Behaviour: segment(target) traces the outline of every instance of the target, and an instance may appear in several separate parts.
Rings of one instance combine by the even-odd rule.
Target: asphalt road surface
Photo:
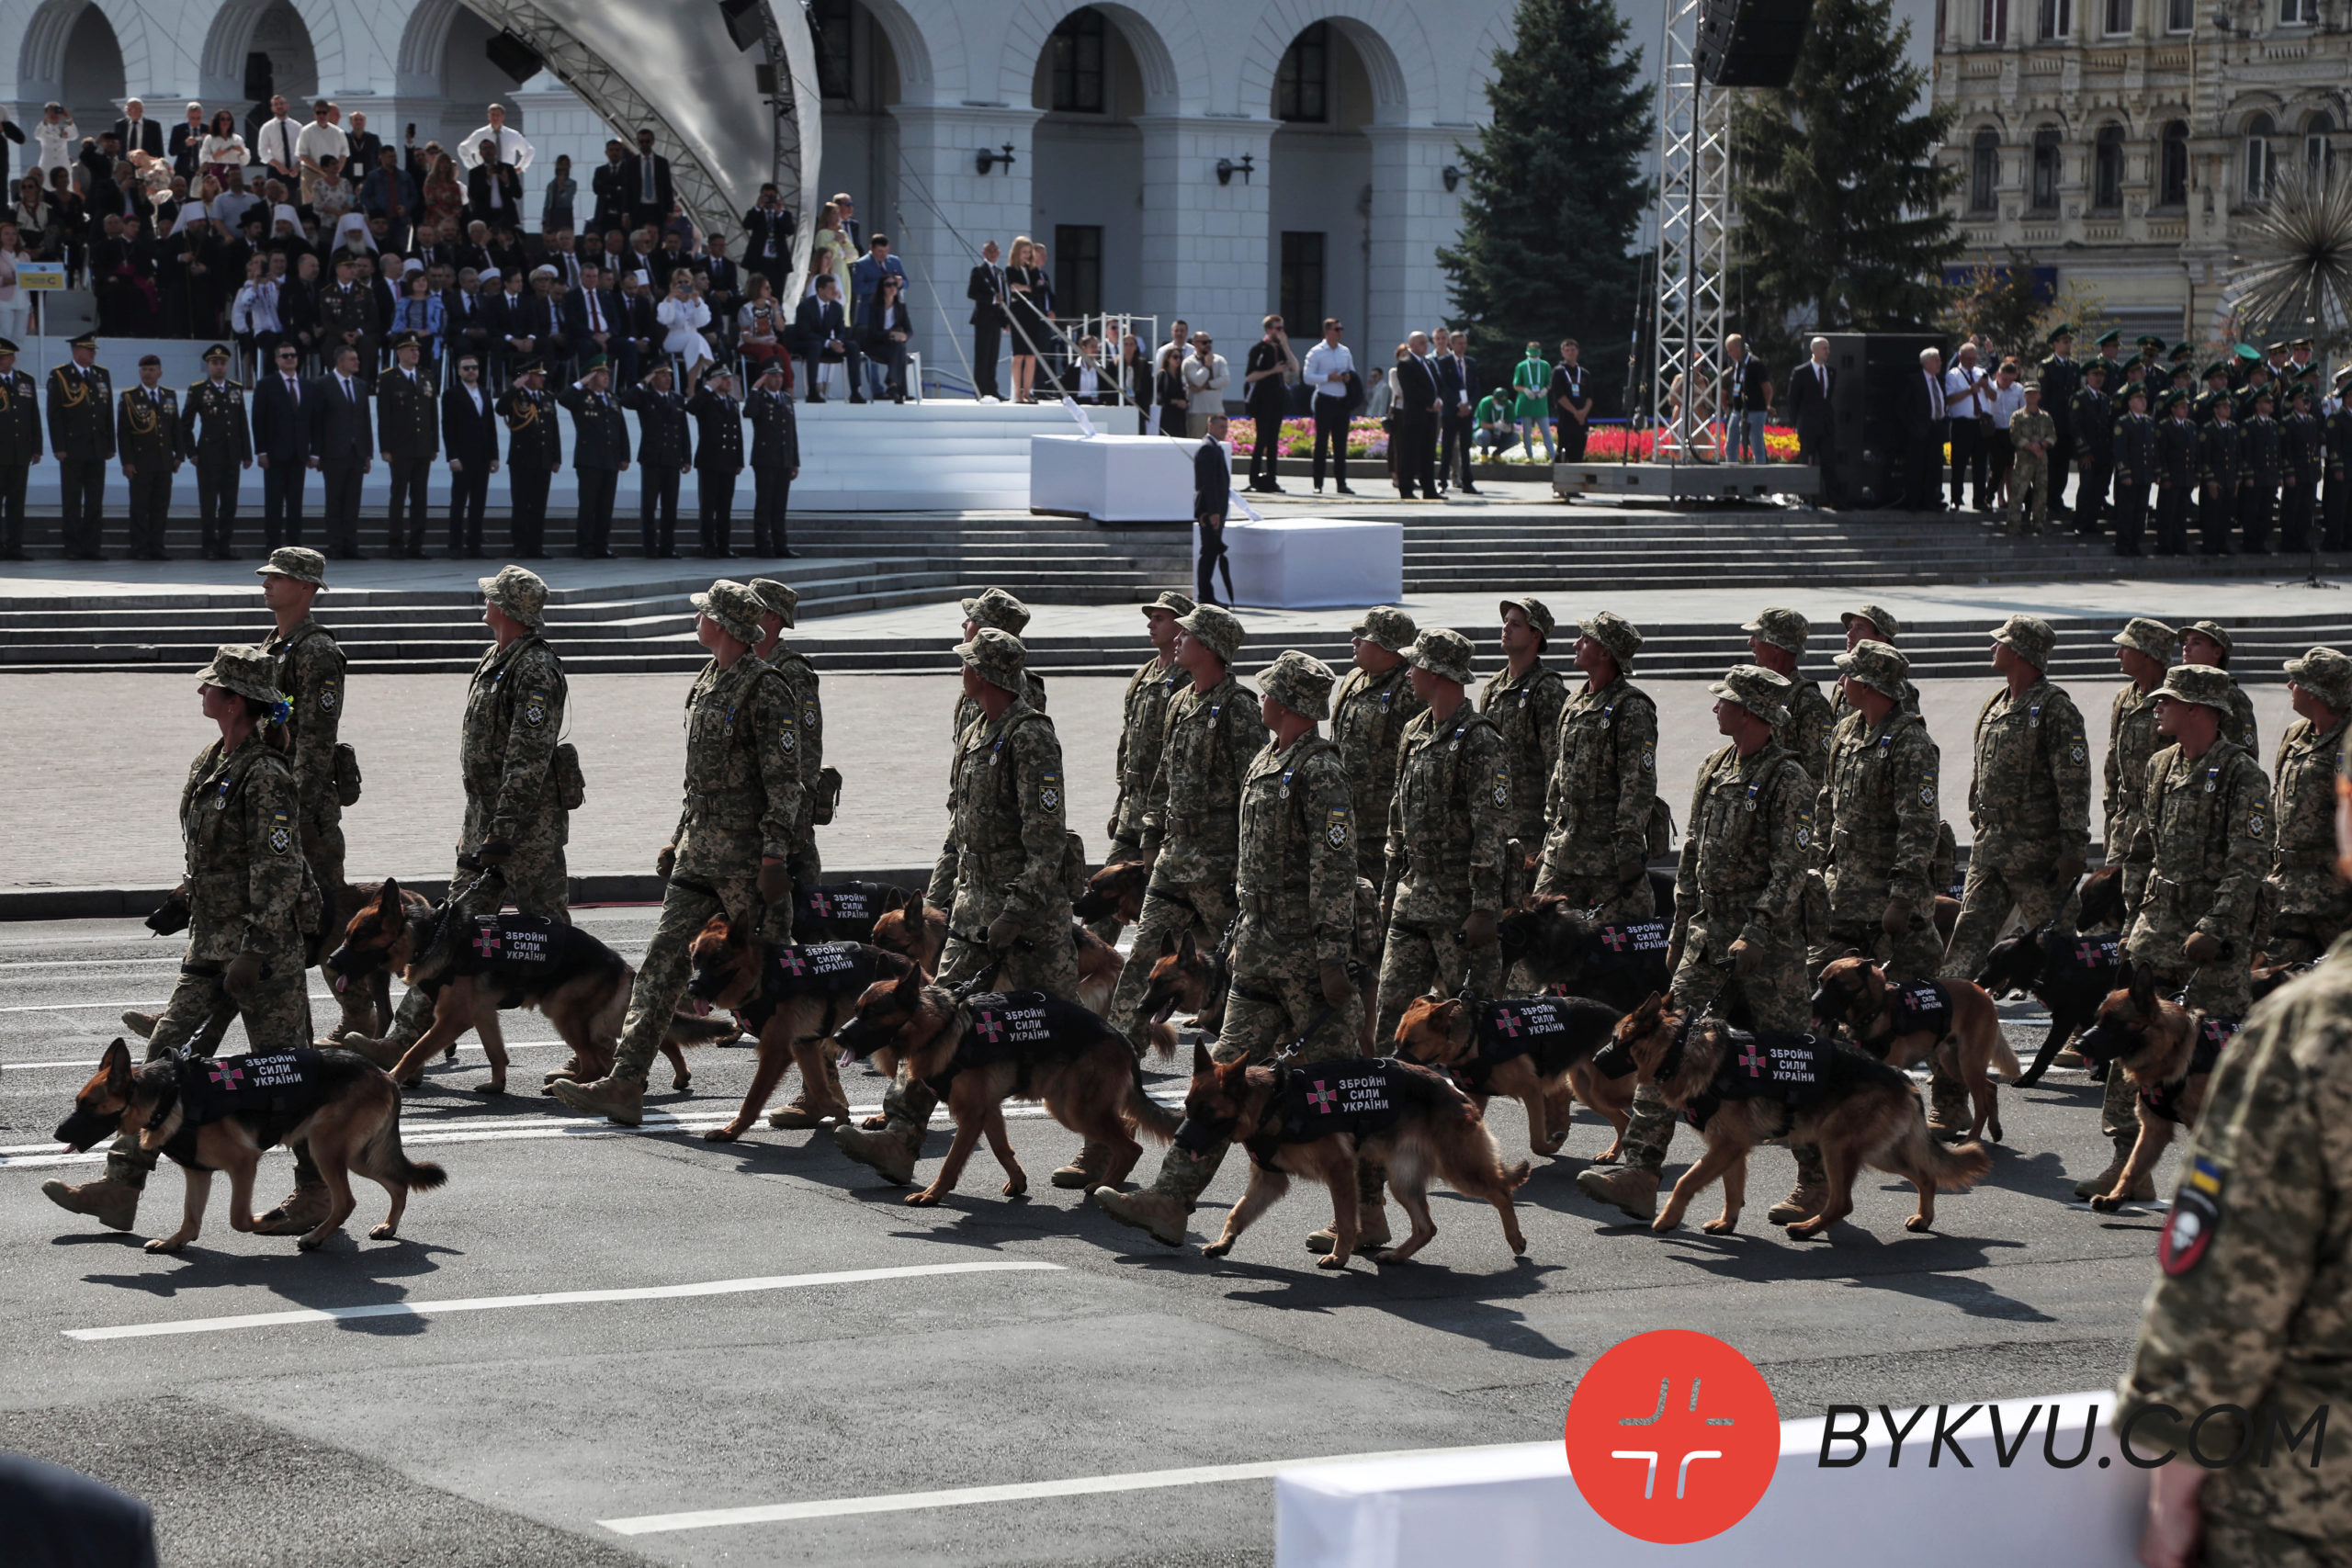
[[[60,1164],[49,1134],[128,1008],[161,1002],[180,953],[130,921],[0,927],[0,1443],[85,1470],[152,1503],[171,1565],[673,1562],[1179,1564],[1270,1562],[1272,1484],[1250,1466],[1294,1459],[1555,1439],[1580,1371],[1616,1341],[1652,1327],[1692,1327],[1725,1337],[1763,1368],[1788,1418],[1827,1404],[1968,1401],[2111,1386],[2151,1279],[2158,1215],[2069,1207],[2071,1181],[2104,1163],[2096,1085],[2064,1070],[2002,1101],[2007,1136],[1985,1188],[1941,1200],[1935,1235],[1905,1234],[1911,1190],[1873,1173],[1828,1242],[1793,1243],[1761,1218],[1793,1176],[1786,1152],[1761,1152],[1740,1235],[1652,1236],[1580,1197],[1572,1179],[1607,1138],[1589,1113],[1519,1195],[1530,1254],[1513,1261],[1489,1209],[1440,1189],[1437,1239],[1409,1266],[1318,1272],[1300,1239],[1330,1217],[1319,1192],[1297,1189],[1220,1261],[1197,1252],[1246,1178],[1228,1159],[1180,1253],[1118,1226],[1045,1179],[1079,1140],[1032,1109],[1009,1122],[1032,1192],[1008,1201],[985,1148],[942,1207],[917,1211],[819,1134],[757,1129],[732,1147],[703,1140],[749,1082],[749,1044],[695,1053],[691,1092],[655,1094],[644,1130],[622,1134],[532,1093],[486,1101],[474,1043],[409,1098],[402,1124],[411,1156],[446,1164],[448,1186],[413,1197],[399,1240],[367,1241],[385,1200],[363,1180],[353,1222],[321,1255],[230,1230],[222,1181],[199,1239],[175,1258],[139,1247],[176,1223],[183,1183],[165,1165],[130,1237],[52,1208],[40,1182],[96,1176],[96,1156]],[[562,1054],[541,1020],[510,1014],[515,1086],[528,1091]],[[633,959],[651,927],[650,911],[616,908],[581,918]],[[1526,1152],[1519,1108],[1498,1100],[1491,1118],[1509,1157]],[[265,1160],[257,1210],[291,1186],[284,1154]],[[852,1103],[878,1104],[881,1080],[850,1072]],[[2016,1009],[2011,1042],[2030,1055],[2039,1021]],[[944,1115],[936,1121],[923,1172],[945,1152]],[[1683,1131],[1668,1175],[1697,1148]]]

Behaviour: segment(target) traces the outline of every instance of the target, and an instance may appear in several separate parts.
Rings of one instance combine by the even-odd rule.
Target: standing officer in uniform
[[[1386,816],[1385,864],[1381,903],[1385,944],[1376,996],[1374,1050],[1389,1055],[1407,1004],[1433,987],[1451,995],[1465,987],[1487,998],[1502,995],[1498,924],[1504,904],[1504,856],[1513,808],[1511,759],[1497,725],[1464,700],[1473,651],[1466,637],[1447,628],[1421,631],[1410,653],[1411,681],[1424,709],[1406,727],[1399,747],[1396,784]]]
[[[1774,735],[1785,717],[1788,680],[1758,665],[1737,665],[1711,687],[1718,728],[1730,742],[1701,764],[1676,878],[1674,921],[1668,953],[1672,1005],[1688,1010],[1714,1001],[1718,1013],[1741,1007],[1754,1029],[1802,1031],[1809,1021],[1805,946],[1797,935],[1811,863],[1817,786]],[[1577,1178],[1578,1190],[1640,1220],[1654,1218],[1659,1177],[1677,1120],[1654,1086],[1636,1089],[1620,1169],[1588,1168]],[[1771,1211],[1774,1224],[1786,1224],[1815,1212],[1795,1196]],[[1809,1154],[1800,1161],[1799,1193],[1821,1187],[1817,1167]]]
[[[41,459],[43,450],[37,384],[31,376],[16,368],[17,344],[0,337],[0,560],[20,561],[31,558],[24,547],[23,529],[26,494],[29,468]]]
[[[2148,393],[2145,386],[2134,384],[2126,399],[2126,411],[2115,423],[2111,437],[2117,522],[2116,553],[2120,556],[2139,557],[2146,521],[2151,487],[2157,476],[2156,432],[2154,423],[2147,414]]]
[[[2041,389],[2043,410],[2051,416],[2056,434],[2046,455],[2048,479],[2052,491],[2046,511],[2062,518],[2073,515],[2065,501],[2065,487],[2076,449],[2070,420],[2074,395],[2083,384],[2080,366],[2071,358],[2072,323],[2062,323],[2051,330],[2045,341],[2052,353],[2040,363],[2033,379]]]
[[[1830,738],[1838,719],[1815,682],[1802,675],[1798,663],[1809,638],[1810,621],[1796,610],[1774,607],[1764,610],[1740,629],[1747,635],[1753,662],[1784,677],[1790,683],[1787,723],[1777,738],[1817,784],[1826,780]]]
[[[630,467],[625,415],[609,392],[609,360],[603,355],[590,356],[582,378],[558,395],[558,400],[572,414],[575,433],[574,468],[578,485],[578,514],[574,553],[583,559],[615,558],[609,543],[618,476]]]
[[[228,379],[229,348],[216,343],[204,355],[208,378],[190,385],[183,407],[183,455],[196,461],[204,559],[237,559],[230,546],[237,517],[240,474],[251,468],[254,453],[242,387]]]
[[[734,396],[732,374],[722,367],[713,367],[684,407],[695,424],[693,464],[697,479],[697,511],[702,552],[708,558],[732,558],[732,509],[736,484],[744,466],[742,412]]]
[[[2352,367],[2346,367],[2334,378],[2336,406],[2324,423],[2324,460],[2326,479],[2324,504],[2326,548],[2332,551],[2352,548]]]
[[[988,989],[1040,989],[1068,997],[1077,983],[1070,904],[1062,871],[1067,852],[1066,771],[1054,723],[1024,697],[1024,651],[1017,637],[994,626],[983,626],[956,649],[978,717],[960,734],[951,770],[951,824],[933,881],[946,884],[947,936],[937,980],[950,987],[989,977]],[[903,1065],[882,1101],[886,1125],[878,1131],[836,1125],[833,1139],[846,1156],[900,1185],[910,1180],[936,1096]]]
[[[2226,669],[2234,645],[2231,634],[2217,622],[2199,619],[2181,633],[2181,662]],[[2223,735],[2252,755],[2259,752],[2256,716],[2251,701],[2232,675],[2230,688],[2230,713],[2223,725]]]
[[[2156,750],[2154,694],[2176,658],[2178,637],[2167,625],[2146,617],[2134,617],[2112,638],[2125,680],[2115,690],[2110,709],[2109,742],[2104,766],[2103,840],[2106,863],[2123,866],[2122,891],[2126,908],[2136,906],[2142,887],[2125,859],[2142,819],[2147,763]]]
[[[697,638],[713,655],[687,694],[684,802],[676,829],[656,856],[656,872],[668,882],[661,915],[634,984],[615,1063],[608,1077],[585,1085],[560,1079],[549,1087],[563,1103],[631,1127],[639,1123],[649,1070],[690,976],[690,944],[715,914],[775,937],[788,936],[792,833],[803,808],[796,716],[785,678],[752,651],[760,640],[761,602],[747,586],[723,579],[695,597]]]
[[[1645,920],[1657,911],[1647,873],[1649,830],[1656,803],[1657,707],[1652,699],[1626,678],[1644,637],[1634,625],[1606,610],[1582,625],[1572,655],[1587,678],[1582,688],[1569,696],[1562,708],[1545,798],[1546,832],[1534,892],[1566,895],[1577,908],[1592,908],[1603,922]]]
[[[2324,457],[2324,436],[2320,423],[2312,411],[2313,389],[2310,379],[2299,378],[2288,382],[2289,413],[2280,421],[2283,472],[2279,513],[2280,548],[2289,553],[2303,552],[2317,544],[2313,534]]]
[[[1017,639],[1031,619],[1031,611],[1012,594],[1000,588],[990,587],[978,595],[960,601],[963,620],[960,630],[965,642],[975,641],[980,629],[994,626]],[[972,694],[969,681],[955,705],[953,738],[958,740],[981,715],[982,705]],[[1043,679],[1025,670],[1025,649],[1023,694],[1029,706],[1041,714],[1047,710]],[[933,904],[944,908],[944,888],[935,884]]]
[[[2208,423],[2203,425],[2199,440],[2199,525],[2202,537],[2201,553],[2211,557],[2233,553],[2228,537],[2236,516],[2244,467],[2239,428],[2233,419],[2233,398],[2225,390],[2217,396],[2209,392],[2206,404]]]
[[[2249,416],[2244,420],[2240,434],[2240,484],[2237,511],[2242,554],[2270,554],[2267,540],[2278,510],[2282,465],[2282,430],[2274,415],[2275,400],[2272,389],[2267,386],[2256,389],[2246,400]]]
[[[379,455],[387,465],[390,482],[387,547],[390,556],[418,559],[426,558],[427,491],[432,467],[440,451],[440,412],[433,376],[419,369],[423,344],[413,333],[403,333],[393,342],[394,366],[376,379],[377,434]]]
[[[317,552],[299,546],[275,549],[255,574],[263,578],[263,599],[277,622],[262,650],[277,660],[276,687],[290,704],[285,722],[288,763],[293,774],[301,807],[297,825],[300,848],[320,890],[330,898],[345,885],[345,840],[339,822],[343,807],[336,778],[338,734],[345,705],[345,660],[335,639],[312,615],[312,601],[324,588],[325,558]]]
[[[1180,618],[1193,612],[1194,601],[1171,589],[1143,608],[1154,653],[1130,677],[1122,702],[1123,724],[1115,759],[1117,794],[1113,814],[1107,824],[1106,864],[1141,859],[1146,803],[1163,744],[1166,714],[1173,695],[1191,687],[1193,675],[1173,659]]]
[[[2188,527],[2189,505],[2197,485],[2198,428],[2188,418],[2189,394],[2179,388],[2162,394],[2163,415],[2156,424],[2156,541],[2154,553],[2159,556],[2179,556],[2188,552]]]
[[[2007,536],[2040,535],[2046,530],[2049,514],[2056,509],[2052,487],[2064,485],[2064,472],[2056,468],[2052,458],[2061,439],[2040,382],[2029,381],[2022,384],[2022,407],[2012,415],[2008,430],[2012,457],[2008,505],[2004,530]]]
[[[49,378],[47,416],[50,443],[61,469],[61,535],[66,559],[102,560],[105,468],[116,456],[115,409],[108,374],[96,364],[96,336],[86,333],[70,341],[70,362],[53,367]]]
[[[1506,907],[1530,884],[1529,873],[1540,858],[1544,839],[1544,795],[1556,752],[1560,714],[1567,700],[1566,685],[1560,673],[1542,661],[1555,620],[1543,601],[1529,596],[1501,602],[1501,641],[1507,666],[1482,689],[1478,708],[1494,722],[1503,739],[1506,765],[1513,781],[1507,837],[1518,840],[1521,861],[1505,865]]]
[[[141,560],[168,560],[164,543],[170,508],[172,480],[181,464],[181,433],[176,393],[160,386],[161,358],[150,353],[140,361],[140,384],[120,393],[117,422],[119,437],[119,463],[129,485],[128,516],[130,558]]]
[[[2071,400],[2068,429],[2078,470],[2073,507],[2074,526],[2078,534],[2092,535],[2098,531],[2113,466],[2114,404],[2106,389],[2109,361],[2096,357],[2083,366],[2083,384]]]
[[[515,554],[523,559],[543,559],[547,504],[552,474],[562,467],[561,435],[553,398],[546,391],[544,363],[533,358],[519,367],[515,384],[498,400],[498,411],[508,430],[506,465],[509,476],[511,542]]]
[[[639,510],[641,553],[645,558],[678,558],[675,542],[681,478],[692,468],[690,425],[685,402],[673,389],[671,366],[664,360],[654,363],[637,386],[621,393],[619,402],[639,413]],[[705,529],[704,557],[713,555]]]
[[[1353,948],[1356,821],[1350,782],[1339,749],[1317,733],[1335,679],[1328,665],[1290,649],[1261,675],[1261,712],[1271,736],[1248,770],[1239,812],[1238,900],[1240,911],[1232,951],[1231,985],[1214,1060],[1263,1063],[1286,1047],[1300,1065],[1356,1058],[1362,1000],[1350,964]],[[1102,1212],[1170,1246],[1182,1246],[1191,1209],[1219,1167],[1228,1146],[1223,1140],[1171,1146],[1150,1187],[1130,1194],[1098,1186],[1090,1196]]]
[[[2127,863],[2141,870],[2142,893],[2127,917],[2124,953],[2138,975],[2152,976],[2160,995],[2182,994],[2185,1006],[2234,1024],[2251,1010],[2250,953],[2260,889],[2273,860],[2270,787],[2255,758],[2224,736],[2231,682],[2222,671],[2194,664],[2172,669],[2156,695],[2158,734],[2174,742],[2151,759],[2142,818],[2127,852]],[[2113,1190],[2138,1136],[2137,1092],[2121,1071],[2109,1071],[2100,1123],[2114,1150],[2109,1169],[2075,1188],[2080,1198]],[[2125,1197],[2144,1201],[2155,1197],[2152,1174]]]
[[[753,392],[742,407],[743,417],[754,426],[750,463],[754,476],[753,550],[759,557],[796,558],[801,554],[788,546],[787,525],[789,487],[797,475],[799,464],[796,416],[789,394],[783,388],[784,367],[779,359],[770,359],[762,366]]]
[[[1407,725],[1427,705],[1413,691],[1405,654],[1413,645],[1418,632],[1412,618],[1399,608],[1370,608],[1351,631],[1354,664],[1331,699],[1331,739],[1340,748],[1352,789],[1356,821],[1376,827],[1385,822],[1396,775],[1398,742]],[[1385,872],[1382,845],[1370,840],[1371,827],[1357,839],[1358,874],[1378,886]]]
[[[2337,871],[2335,833],[2338,759],[2346,742],[2347,717],[2352,717],[2352,660],[2334,649],[2319,647],[2284,663],[2297,721],[2289,727],[2279,744],[2272,770],[2275,857],[2267,880],[2264,918],[2254,942],[2270,964],[2304,963],[2323,955],[2352,919],[2352,890]]]
[[[2030,615],[2015,615],[1992,632],[1992,667],[2007,684],[1984,703],[1976,721],[1969,811],[1974,834],[1959,916],[1938,977],[1973,981],[2013,911],[2029,931],[2043,926],[2067,902],[2086,863],[2090,772],[2083,720],[2070,697],[2043,673],[2054,650],[2055,634],[2047,623]]]

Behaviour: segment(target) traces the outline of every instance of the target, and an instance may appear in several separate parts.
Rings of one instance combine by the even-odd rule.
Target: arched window
[[[2175,120],[2167,123],[2163,130],[2159,195],[2159,205],[2169,208],[2186,207],[2188,197],[2188,128],[2185,121]]]
[[[2336,130],[2332,116],[2324,111],[2316,111],[2306,117],[2303,127],[2305,170],[2307,176],[2316,182],[2331,178],[2333,175],[2334,154],[2332,138]]]
[[[2030,184],[2030,207],[2037,213],[2054,213],[2058,208],[2062,150],[2061,133],[2056,127],[2047,127],[2036,132],[2033,140]]]
[[[1050,67],[1050,106],[1056,112],[1104,113],[1105,46],[1106,26],[1103,14],[1088,6],[1069,13],[1049,36],[1046,45]]]
[[[1999,139],[1996,131],[1987,127],[1976,132],[1971,144],[1970,211],[1988,214],[1996,211],[1998,172]]]
[[[2267,113],[2257,113],[2249,118],[2245,129],[2244,177],[2245,197],[2250,201],[2261,201],[2267,197],[2276,180],[2275,160],[2270,140],[2276,133],[2275,122]]]
[[[2097,210],[2118,211],[2122,206],[2121,186],[2123,171],[2123,126],[2110,123],[2100,128],[2096,136],[2094,151],[2093,205]]]

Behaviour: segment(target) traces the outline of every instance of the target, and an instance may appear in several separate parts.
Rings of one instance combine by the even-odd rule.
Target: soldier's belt
[[[1736,916],[1745,920],[1751,914],[1757,897],[1762,892],[1760,887],[1736,893],[1722,893],[1702,889],[1700,896],[1700,914],[1713,918]]]
[[[747,787],[707,789],[688,786],[685,791],[686,797],[693,802],[714,804],[742,804],[763,805],[765,799],[764,791]]]

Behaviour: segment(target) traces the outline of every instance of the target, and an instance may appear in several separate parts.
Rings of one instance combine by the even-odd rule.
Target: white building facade
[[[982,241],[1027,235],[1047,245],[1061,315],[1126,310],[1212,331],[1236,367],[1267,310],[1282,310],[1301,338],[1336,314],[1361,354],[1447,318],[1447,293],[1435,254],[1459,232],[1461,145],[1475,139],[1495,51],[1510,43],[1511,0],[1146,0],[1074,7],[1064,0],[814,0],[825,105],[821,188],[854,193],[864,231],[888,232],[910,272],[926,358],[953,370],[968,338],[964,283]],[[71,109],[84,136],[108,127],[132,95],[168,127],[192,100],[244,116],[267,91],[331,98],[394,146],[408,125],[450,147],[498,100],[538,149],[525,200],[534,217],[557,153],[571,154],[583,220],[607,128],[548,74],[517,85],[483,55],[493,29],[454,0],[0,0],[0,97],[28,129],[51,98]]]

